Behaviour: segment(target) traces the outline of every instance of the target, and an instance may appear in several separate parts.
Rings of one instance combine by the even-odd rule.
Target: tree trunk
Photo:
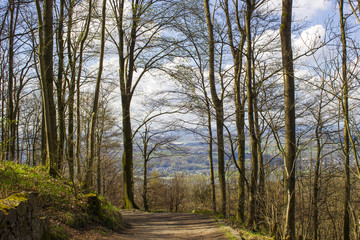
[[[204,0],[204,5],[209,38],[209,78],[211,94],[212,100],[214,104],[216,113],[217,143],[218,141],[218,169],[220,188],[221,207],[220,210],[223,215],[226,216],[226,190],[225,171],[224,148],[223,126],[224,122],[223,104],[222,99],[219,99],[216,89],[215,78],[215,65],[214,67],[215,59],[215,43],[213,33],[213,24],[211,18],[209,3],[209,0]]]
[[[148,129],[145,124],[145,131],[143,139],[143,166],[144,170],[143,177],[143,200],[144,210],[147,211],[149,210],[148,202],[147,197],[148,188],[147,187],[148,182],[147,177],[147,171],[148,165],[147,167],[148,161],[148,143],[147,139]]]
[[[67,153],[67,157],[69,172],[70,181],[73,182],[74,180],[74,149],[75,145],[74,140],[74,106],[75,96],[76,74],[76,62],[72,52],[71,39],[71,35],[73,20],[72,18],[73,14],[73,0],[70,0],[68,11],[68,31],[67,38],[68,58],[70,69],[70,81],[69,86],[68,109],[68,130]]]
[[[130,106],[130,101],[125,97],[122,98],[123,120],[123,138],[124,150],[122,159],[123,167],[124,194],[124,208],[127,209],[138,208],[134,200],[134,193],[133,170],[133,150],[132,131],[131,127]]]
[[[339,0],[339,7],[340,23],[341,33],[342,55],[342,91],[342,107],[344,123],[344,141],[343,145],[344,163],[345,176],[344,197],[344,210],[343,227],[343,231],[344,239],[350,239],[350,211],[349,207],[350,197],[350,165],[349,167],[350,153],[349,139],[350,135],[349,122],[348,97],[348,89],[347,66],[347,53],[346,30],[346,24],[344,15],[343,11],[344,5],[344,0]]]
[[[49,172],[51,176],[56,177],[60,175],[59,163],[57,153],[57,137],[56,114],[56,110],[53,95],[53,82],[54,78],[53,73],[53,0],[44,0],[44,12],[42,16],[39,0],[35,0],[38,14],[39,28],[39,57],[40,67],[42,96],[45,125],[47,152],[47,157],[50,167]]]
[[[322,125],[321,118],[321,102],[320,105],[318,115],[317,124],[315,132],[316,141],[317,145],[317,153],[315,170],[314,174],[313,191],[312,217],[313,221],[313,234],[312,239],[317,240],[318,240],[318,226],[319,224],[318,219],[319,209],[318,211],[319,190],[320,165],[321,161],[321,151],[322,153],[321,138],[320,140],[321,134]]]
[[[64,0],[60,0],[59,25],[57,31],[57,38],[58,60],[58,72],[56,85],[58,118],[58,130],[59,134],[58,139],[58,164],[57,169],[61,169],[60,167],[63,163],[64,148],[65,142],[65,112],[64,87],[64,82],[63,78],[64,72],[64,39],[63,41],[64,13],[65,4]]]
[[[6,149],[6,159],[8,160],[15,161],[16,125],[16,113],[14,109],[14,98],[13,100],[14,92],[14,43],[15,37],[16,23],[15,8],[16,8],[14,0],[10,0],[9,3],[10,20],[9,27],[9,40],[8,63],[8,83],[7,106],[7,122],[8,126],[7,135],[8,146]]]
[[[41,153],[41,164],[42,166],[46,166],[47,162],[46,145],[46,132],[45,127],[46,129],[45,123],[45,119],[44,112],[42,109],[41,120],[41,149],[40,147]],[[42,108],[43,110],[43,107]]]
[[[147,185],[147,162],[148,161],[144,160],[144,173],[143,178],[144,176],[143,183],[143,200],[144,210],[147,211],[149,210],[149,207],[147,197],[147,190],[148,192]]]
[[[285,238],[291,240],[295,240],[296,235],[295,228],[295,174],[296,166],[295,162],[296,150],[296,136],[295,113],[295,94],[294,77],[293,62],[291,42],[292,5],[292,0],[282,0],[282,14],[280,30],[281,46],[283,68],[284,88],[285,121],[285,157],[284,161],[285,167],[285,174],[284,178],[285,182],[285,190],[287,198],[286,220],[285,225]]]
[[[234,44],[233,36],[232,31],[232,26],[229,13],[229,7],[228,0],[224,0],[224,9],[226,17],[228,37],[229,37],[229,43],[233,58],[234,64],[234,74],[235,76],[234,81],[235,103],[236,127],[237,131],[238,149],[238,163],[239,167],[238,188],[238,202],[237,207],[236,218],[242,222],[246,221],[245,220],[245,108],[244,110],[245,103],[245,99],[244,92],[241,87],[241,72],[243,60],[243,50],[246,39],[246,36],[244,31],[240,25],[237,26],[240,32],[241,36],[240,42],[237,47]],[[235,2],[235,14],[239,17],[239,7],[237,2]]]
[[[124,208],[127,209],[138,208],[134,200],[133,166],[133,145],[131,123],[130,108],[133,91],[132,87],[133,75],[135,68],[135,60],[134,56],[136,39],[137,35],[136,34],[139,18],[138,14],[139,8],[132,8],[132,22],[128,50],[126,55],[124,51],[124,42],[127,41],[124,36],[123,23],[124,5],[124,1],[122,0],[118,9],[118,17],[117,21],[119,36],[119,67],[120,85],[122,105],[123,142],[124,150],[122,159],[123,171],[124,195]],[[139,1],[135,1],[135,5],[139,4]]]
[[[207,107],[208,127],[209,140],[208,151],[209,161],[210,173],[211,193],[212,207],[212,209],[215,213],[216,211],[216,196],[215,179],[213,161],[213,136],[212,132],[211,115],[210,105],[207,101]]]
[[[102,168],[101,170],[102,166],[101,151],[102,137],[103,133],[103,127],[100,131],[99,135],[98,133],[97,148],[97,192],[98,194],[102,194]]]
[[[80,43],[78,71],[76,82],[76,136],[76,146],[75,153],[77,172],[77,177],[79,182],[82,182],[81,167],[80,155],[81,141],[81,123],[80,102],[81,101],[80,97],[81,87],[80,89],[81,76],[83,60],[83,53],[85,44],[89,31],[92,12],[92,0],[89,0],[88,14],[82,36]]]
[[[255,129],[254,114],[254,94],[252,74],[252,47],[251,24],[251,19],[255,4],[254,0],[247,0],[246,22],[245,27],[246,25],[247,49],[246,56],[247,60],[246,81],[247,94],[248,112],[248,120],[250,137],[251,149],[251,165],[252,167],[250,183],[249,214],[247,220],[247,225],[252,229],[256,229],[256,209],[257,189],[258,167],[257,145],[257,141]]]
[[[266,203],[265,202],[265,174],[264,163],[261,140],[262,133],[260,127],[259,118],[258,97],[258,93],[257,90],[254,96],[254,106],[255,128],[255,132],[257,140],[257,148],[258,170],[258,177],[259,181],[258,186],[258,193],[257,204],[258,212],[263,212],[264,207]],[[257,215],[258,221],[263,222],[264,218],[260,218],[262,217]]]
[[[105,45],[105,37],[106,25],[105,27],[106,19],[106,0],[103,0],[102,10],[101,33],[101,40],[100,53],[99,66],[96,83],[94,100],[93,105],[90,124],[89,135],[89,140],[88,165],[86,171],[85,181],[84,188],[90,190],[93,186],[93,167],[95,155],[95,145],[96,139],[95,130],[97,118],[98,106],[100,90],[100,86],[103,68],[104,53]]]

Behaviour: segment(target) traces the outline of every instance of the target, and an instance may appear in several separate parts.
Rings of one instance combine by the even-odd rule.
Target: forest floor
[[[203,240],[210,239],[224,240],[229,239],[242,239],[239,235],[234,237],[234,232],[230,233],[231,229],[227,227],[220,227],[216,221],[200,215],[185,213],[162,213],[160,212],[152,213],[137,211],[122,211],[123,218],[127,225],[127,226],[122,233],[102,233],[98,231],[94,231],[89,234],[85,233],[73,235],[74,239],[83,239],[90,240],[94,239],[109,240],[138,239],[138,240],[155,239],[159,240],[164,239],[172,239],[176,240],[185,239]]]

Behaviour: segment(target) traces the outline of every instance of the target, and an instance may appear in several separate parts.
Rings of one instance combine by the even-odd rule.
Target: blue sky
[[[294,0],[293,5],[294,9],[293,10],[294,16],[296,20],[304,20],[312,22],[315,26],[315,24],[320,24],[324,22],[325,18],[334,14],[334,1],[326,0]]]

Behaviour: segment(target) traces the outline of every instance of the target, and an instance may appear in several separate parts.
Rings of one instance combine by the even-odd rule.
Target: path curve
[[[223,240],[228,239],[225,235],[224,230],[219,228],[214,220],[206,218],[205,217],[193,214],[181,213],[151,213],[136,211],[123,211],[122,214],[125,221],[129,224],[129,228],[125,229],[123,233],[117,234],[112,239],[116,240],[129,239],[148,240],[175,239],[173,240],[188,239],[201,240],[210,239]]]

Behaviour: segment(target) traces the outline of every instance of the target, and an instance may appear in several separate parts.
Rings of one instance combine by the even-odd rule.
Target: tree
[[[123,157],[122,161],[123,165],[124,199],[124,208],[138,208],[134,200],[133,165],[133,138],[130,107],[133,96],[137,87],[146,73],[155,68],[160,67],[162,60],[171,55],[173,48],[171,40],[162,34],[166,26],[172,21],[177,13],[176,7],[176,2],[160,1],[132,0],[129,6],[125,5],[128,1],[123,0],[119,1],[112,0],[111,3],[115,21],[116,19],[117,39],[112,35],[113,42],[117,48],[119,61],[119,77],[121,97],[122,113],[123,149]],[[126,15],[126,6],[130,10],[128,15]]]
[[[98,109],[100,89],[101,80],[102,76],[103,68],[104,57],[105,47],[106,15],[106,0],[103,0],[102,4],[101,33],[101,38],[100,55],[98,72],[96,80],[96,86],[95,88],[93,105],[91,115],[89,134],[88,161],[86,172],[84,187],[85,189],[90,190],[93,185],[93,167],[95,155],[96,139],[96,134],[95,134]]]
[[[149,210],[149,205],[147,196],[148,194],[148,165],[151,160],[155,158],[161,158],[167,155],[161,152],[165,151],[171,152],[176,149],[171,147],[171,143],[177,139],[177,137],[171,136],[164,136],[168,132],[173,130],[171,128],[167,129],[162,129],[156,130],[151,128],[151,123],[145,123],[143,132],[140,133],[141,143],[140,142],[136,144],[141,153],[143,161],[143,190],[142,194],[144,210],[147,211]]]
[[[57,154],[57,138],[56,115],[56,110],[54,102],[53,89],[53,39],[53,0],[44,0],[43,12],[41,9],[40,0],[35,0],[38,15],[39,37],[39,51],[40,79],[42,94],[46,138],[47,157],[50,167],[49,171],[51,176],[60,176],[60,167],[59,158]]]
[[[16,137],[15,133],[16,129],[16,113],[14,110],[14,102],[13,98],[14,94],[14,52],[14,44],[16,28],[18,12],[19,7],[15,6],[17,5],[14,0],[10,0],[9,3],[9,13],[10,17],[9,28],[9,34],[8,39],[9,37],[8,70],[8,82],[7,105],[7,113],[8,131],[6,131],[8,136],[7,138],[8,144],[6,156],[7,160],[15,161],[15,143]]]
[[[83,63],[83,55],[85,48],[85,43],[89,33],[93,5],[92,4],[92,0],[89,0],[88,6],[88,10],[86,20],[83,28],[79,37],[80,44],[79,49],[79,57],[78,70],[76,78],[76,124],[77,122],[76,129],[76,143],[75,154],[77,173],[78,179],[81,183],[81,165],[80,161],[81,141],[81,115],[80,111],[81,95],[80,82]],[[69,145],[69,153],[71,150],[72,146],[72,141],[71,137],[73,136],[70,132],[72,124],[70,116],[69,119],[69,140],[70,138]],[[72,96],[70,96],[69,111],[71,111],[72,100]],[[69,158],[72,156],[69,154]]]
[[[246,43],[247,41],[246,52],[246,57],[247,61],[246,70],[246,87],[247,93],[248,115],[248,120],[250,136],[251,148],[251,165],[252,167],[250,183],[249,213],[247,221],[247,225],[253,228],[255,224],[256,204],[257,181],[258,173],[258,157],[257,153],[258,149],[258,142],[255,130],[254,113],[254,97],[253,80],[252,57],[253,57],[251,25],[251,20],[255,7],[255,0],[247,0],[246,3],[247,7],[245,19]]]
[[[56,87],[58,119],[58,141],[57,148],[58,154],[57,152],[58,157],[59,165],[63,165],[64,158],[63,160],[65,141],[65,83],[64,78],[65,74],[64,67],[64,61],[65,57],[64,54],[65,46],[63,37],[64,33],[65,9],[65,0],[60,0],[58,23],[56,34],[56,44],[57,48],[58,64],[57,79],[55,83]]]
[[[238,148],[238,162],[239,170],[238,189],[238,200],[237,213],[236,215],[237,219],[244,223],[245,219],[245,174],[245,104],[246,96],[245,98],[244,87],[242,90],[242,85],[241,78],[242,74],[243,56],[244,45],[246,40],[246,35],[240,21],[241,17],[241,13],[240,7],[237,0],[235,3],[235,15],[237,20],[236,25],[240,32],[240,40],[236,45],[233,36],[233,29],[229,12],[229,7],[228,0],[225,0],[223,5],[226,18],[227,26],[227,31],[229,40],[229,44],[233,58],[234,64],[234,82],[235,104],[236,123]]]
[[[293,62],[291,38],[292,10],[292,0],[282,0],[282,13],[280,31],[281,49],[283,69],[284,91],[285,121],[285,154],[284,159],[285,171],[284,175],[286,196],[287,204],[286,208],[285,239],[295,240],[295,173],[296,167],[295,163],[296,151],[296,135],[295,112],[295,92],[294,75]]]
[[[345,17],[343,12],[344,8],[344,0],[339,0],[339,15],[340,19],[341,41],[342,47],[341,66],[341,71],[342,85],[341,92],[342,96],[341,103],[342,112],[344,123],[344,139],[343,146],[344,164],[345,176],[344,199],[344,214],[343,231],[344,239],[350,239],[350,208],[349,204],[350,200],[350,145],[349,112],[349,106],[348,101],[349,95],[349,85],[347,73],[347,50],[346,31],[345,27],[346,23]]]
[[[190,131],[200,136],[208,145],[208,154],[211,190],[212,211],[216,212],[216,193],[213,152],[213,144],[216,143],[213,136],[213,107],[211,102],[211,98],[208,92],[208,80],[206,77],[206,70],[208,62],[207,39],[205,32],[207,27],[203,21],[203,16],[204,12],[202,8],[195,3],[194,5],[185,2],[183,7],[184,11],[181,17],[173,27],[180,33],[185,41],[181,41],[180,48],[182,58],[190,59],[190,61],[185,63],[181,61],[177,62],[175,69],[166,69],[166,73],[181,87],[173,93],[181,96],[181,101],[185,108],[190,112],[200,117],[200,123],[186,121],[186,124],[199,126],[200,125],[207,129],[206,135],[199,129]],[[193,61],[194,65],[188,63]]]
[[[224,118],[223,99],[218,97],[215,80],[215,44],[213,24],[212,17],[210,11],[210,7],[209,0],[204,0],[204,8],[208,30],[208,37],[209,59],[209,74],[210,90],[213,103],[215,108],[216,114],[216,127],[217,131],[218,153],[218,170],[220,186],[221,207],[220,210],[223,215],[226,216],[226,191],[225,170],[224,147],[224,139],[223,134],[224,122]]]

